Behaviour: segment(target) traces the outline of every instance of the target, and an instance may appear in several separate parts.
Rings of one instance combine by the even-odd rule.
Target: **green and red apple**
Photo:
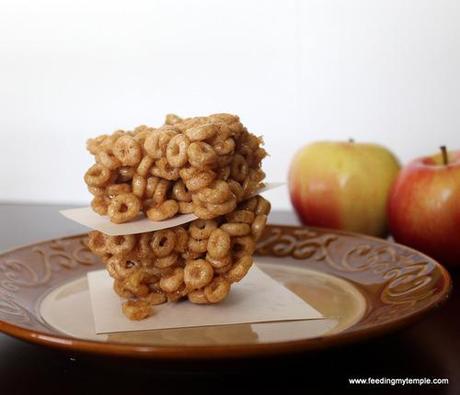
[[[378,236],[385,236],[388,230],[387,217],[387,203],[390,189],[400,169],[399,160],[386,148],[377,144],[357,143],[352,141],[346,142],[331,142],[325,141],[310,144],[301,149],[295,156],[292,161],[289,173],[289,189],[292,203],[301,221],[306,225],[346,230]]]
[[[448,152],[442,146],[442,152],[436,155],[416,159],[409,163],[400,173],[392,189],[389,202],[389,219],[392,235],[396,241],[422,251],[446,264],[460,266],[460,151]]]

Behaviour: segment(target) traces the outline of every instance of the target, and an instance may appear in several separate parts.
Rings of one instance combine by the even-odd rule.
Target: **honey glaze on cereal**
[[[178,213],[184,214],[193,213],[204,220],[227,214],[234,210],[237,204],[251,196],[261,187],[265,175],[261,168],[262,159],[266,156],[266,152],[262,147],[262,139],[249,132],[240,121],[238,116],[229,114],[215,114],[205,117],[182,118],[171,114],[166,117],[165,124],[157,128],[142,125],[131,131],[118,130],[110,135],[102,135],[88,140],[87,149],[94,157],[96,163],[87,170],[83,179],[94,196],[91,205],[94,211],[101,215],[108,215],[113,223],[123,223],[135,219],[141,210],[153,221],[161,221],[172,217]]]
[[[133,235],[109,236],[97,231],[90,232],[87,243],[90,250],[101,258],[114,281],[114,290],[122,297],[129,300],[123,305],[123,311],[128,318],[135,320],[143,319],[153,314],[153,306],[169,301],[174,302],[187,297],[190,302],[199,304],[218,303],[228,295],[232,284],[241,280],[252,266],[256,242],[262,236],[271,204],[259,195],[240,203],[236,210],[226,215],[207,220],[199,219],[183,225],[158,231]]]
[[[267,152],[262,147],[262,139],[249,132],[234,114],[214,114],[207,117],[182,118],[169,113],[163,126],[156,128],[141,126],[131,131],[117,131],[110,135],[103,135],[87,141],[87,148],[97,162],[86,172],[84,179],[94,197],[91,206],[96,213],[109,216],[112,223],[121,224],[135,219],[142,210],[151,221],[163,221],[178,214],[194,213],[199,219],[189,224],[144,234],[119,236],[108,236],[96,231],[90,233],[88,245],[91,251],[101,257],[114,281],[114,291],[127,300],[122,308],[124,314],[131,320],[141,320],[153,314],[153,306],[169,301],[175,302],[186,297],[192,302],[198,304],[218,303],[225,299],[233,283],[240,281],[252,266],[255,244],[264,231],[271,204],[260,196],[253,196],[263,185],[265,174],[261,169],[261,163]]]

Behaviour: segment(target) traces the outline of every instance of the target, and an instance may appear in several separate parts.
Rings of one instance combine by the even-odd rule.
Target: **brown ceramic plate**
[[[271,225],[259,244],[256,261],[261,268],[323,313],[328,319],[292,322],[251,324],[95,335],[86,280],[86,272],[100,268],[100,262],[84,247],[82,235],[44,242],[16,249],[0,255],[0,331],[22,339],[56,348],[82,352],[156,359],[232,358],[282,354],[323,348],[352,341],[357,341],[407,325],[445,301],[451,287],[451,280],[446,270],[432,259],[416,251],[384,240],[339,231]]]

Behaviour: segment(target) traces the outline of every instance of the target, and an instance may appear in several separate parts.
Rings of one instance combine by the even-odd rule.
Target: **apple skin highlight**
[[[333,228],[338,229],[342,228],[342,219],[339,210],[340,205],[335,192],[336,188],[329,188],[328,186],[334,185],[335,181],[332,176],[330,181],[326,182],[322,179],[313,179],[306,185],[302,185],[302,182],[294,182],[291,191],[291,201],[302,223],[322,227]],[[297,178],[294,171],[292,177]]]
[[[446,264],[454,266],[460,266],[460,152],[449,153],[449,164],[444,166],[439,155],[416,159],[409,163],[400,173],[392,189],[389,202],[388,213],[391,231],[396,241],[419,250]]]
[[[393,154],[385,148],[379,145],[350,142],[331,142],[326,141],[309,144],[298,151],[292,160],[289,173],[289,188],[291,201],[302,223],[306,225],[340,229],[382,237],[386,236],[388,230],[386,217],[388,196],[392,184],[400,168],[399,162]]]

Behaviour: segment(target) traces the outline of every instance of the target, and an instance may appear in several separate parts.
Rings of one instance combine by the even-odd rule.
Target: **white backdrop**
[[[72,202],[85,203],[90,199],[81,177],[91,160],[84,147],[88,137],[122,128],[131,128],[142,123],[156,125],[162,122],[165,113],[174,112],[186,116],[222,112],[236,112],[250,130],[264,135],[271,156],[264,164],[270,180],[285,180],[290,159],[301,145],[319,139],[348,139],[379,142],[392,148],[403,161],[435,151],[441,143],[460,149],[460,3],[456,0],[268,0],[196,0],[86,1],[66,0],[0,1],[0,201]],[[286,190],[270,194],[275,207],[289,207]]]

